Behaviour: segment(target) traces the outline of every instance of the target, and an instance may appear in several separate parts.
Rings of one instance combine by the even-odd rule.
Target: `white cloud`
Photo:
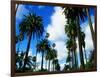
[[[41,63],[39,62],[41,62],[41,57],[42,59],[41,54],[37,54],[37,62]]]
[[[93,41],[92,40],[90,28],[88,22],[86,22],[81,25],[82,29],[82,30],[85,34],[85,46],[86,44],[85,48],[87,57],[88,59],[91,52],[89,51],[93,50]],[[79,50],[78,39],[76,40],[77,46],[77,53],[78,57],[77,55],[78,58],[78,62],[80,62],[80,59],[79,52],[80,54]],[[94,27],[94,23],[92,23],[93,29]],[[84,53],[83,53],[84,55],[86,54]],[[83,57],[85,58],[85,56]],[[85,60],[85,61],[86,61],[87,60]],[[79,64],[80,66],[80,63]]]
[[[91,33],[90,28],[88,22],[85,22],[81,24],[82,30],[85,34],[85,38],[86,48],[85,46],[86,50],[92,50],[93,48],[93,43]],[[92,24],[94,30],[94,21]],[[78,45],[78,40],[76,40],[76,41]],[[93,17],[94,16],[90,17],[93,18]],[[92,20],[93,20],[93,19],[92,18]],[[78,49],[77,48],[77,50],[78,50]]]
[[[91,33],[89,25],[88,24],[85,28],[85,32],[84,30],[86,36],[85,40],[86,44],[86,50],[92,50],[93,48],[93,43]],[[93,23],[92,25],[94,25]]]
[[[56,47],[55,48],[58,52],[57,51],[58,57],[58,59],[61,60],[62,60],[62,59],[67,57],[67,53],[66,49],[65,42],[61,41],[57,41],[56,43],[55,41]]]
[[[65,33],[65,29],[64,31],[65,27],[64,25],[66,24],[66,20],[64,14],[63,16],[63,11],[61,7],[55,7],[54,9],[55,11],[51,17],[51,23],[48,25],[47,30],[47,31],[50,35],[48,39],[56,44],[55,50],[56,48],[58,56],[58,57],[60,64],[61,64],[60,60],[61,62],[64,58],[65,60],[67,56],[65,41],[67,38],[66,34]],[[66,63],[66,60],[65,61]]]
[[[61,41],[61,39],[64,40],[66,36],[65,33],[64,28],[66,27],[64,26],[66,22],[64,21],[66,21],[65,18],[65,17],[62,12],[63,12],[62,8],[60,7],[55,7],[54,9],[55,11],[53,15],[51,17],[51,24],[49,24],[47,28],[47,32],[51,34],[50,35],[49,40],[54,41],[56,41],[60,39]]]
[[[90,53],[91,55],[91,50],[93,50],[93,43],[91,33],[89,25],[89,23],[86,27],[84,33],[85,31],[86,36],[85,40],[86,44],[86,52],[88,56],[86,57],[89,58]],[[94,22],[92,25],[94,26]]]

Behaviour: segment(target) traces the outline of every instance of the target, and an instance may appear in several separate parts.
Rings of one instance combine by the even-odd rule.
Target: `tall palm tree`
[[[93,42],[93,46],[95,47],[95,30],[94,32],[93,27],[90,14],[89,12],[89,8],[86,8],[86,11],[88,19],[90,29]]]
[[[49,40],[48,39],[50,35],[49,33],[46,33],[45,38],[45,39]],[[48,59],[47,56],[48,55],[45,55],[46,65],[45,63],[46,66],[45,66],[47,70],[47,59]],[[47,53],[49,49],[45,49],[47,50],[46,54],[47,54]]]
[[[48,71],[50,71],[50,63],[53,58],[53,53],[51,48],[50,47],[46,54],[46,59],[49,61],[48,66]]]
[[[60,71],[60,67],[61,68],[59,63],[57,63],[55,67],[56,72],[57,71]]]
[[[36,56],[34,56],[33,55],[32,60],[34,64],[33,69],[37,70],[36,69],[36,63],[35,65],[36,61]]]
[[[42,55],[41,66],[41,70],[43,70],[43,59],[45,54],[49,48],[49,43],[47,39],[44,39],[40,41],[37,45],[37,50],[40,54],[41,51]]]
[[[72,39],[68,39],[66,43],[66,47],[68,50],[69,54],[68,58],[70,58],[70,61],[73,61],[71,63],[73,64],[69,64],[73,66],[72,67],[73,69],[74,65],[73,55],[70,54],[73,54],[73,50],[72,52],[73,48],[72,50],[73,44],[73,43]],[[70,56],[71,57],[69,57],[69,56]]]
[[[54,59],[52,63],[54,64],[54,69],[53,67],[54,70],[52,71],[56,71],[57,70],[57,66],[59,63],[57,58],[55,59]]]
[[[52,61],[53,67],[53,72],[54,70],[54,65],[56,64],[53,63],[53,59],[54,61],[57,57],[57,52],[54,48],[53,50],[53,57]]]
[[[49,61],[48,66],[48,71],[50,71],[50,66],[51,60],[55,59],[57,56],[57,51],[55,49],[49,48],[46,54],[46,58],[45,56],[46,60],[48,60]]]
[[[53,65],[53,71],[55,71],[55,67],[58,63],[58,59],[53,59],[52,63]]]
[[[81,33],[80,24],[80,20],[84,21],[86,16],[86,13],[84,9],[86,8],[74,7],[62,7],[64,8],[64,12],[65,16],[68,20],[71,19],[72,20],[76,20],[77,30],[78,42],[79,46],[80,58],[81,64],[81,68],[85,69],[83,68],[85,68],[83,54],[81,42],[81,39],[80,34],[81,36],[80,31]]]
[[[81,38],[82,36],[81,41],[82,45],[84,49],[85,56],[86,64],[87,62],[87,57],[85,49],[85,33],[83,32],[81,32]]]
[[[19,25],[19,31],[20,33],[18,34],[22,34],[24,38],[27,37],[28,38],[28,42],[26,50],[25,61],[24,60],[23,72],[26,65],[28,55],[30,47],[30,43],[31,43],[32,36],[35,37],[39,37],[39,39],[42,35],[44,31],[44,28],[42,22],[42,18],[41,17],[36,15],[37,14],[30,14],[32,13],[28,14],[27,17],[26,15],[20,24]]]
[[[55,43],[52,44],[53,54],[53,59],[54,61],[56,57],[57,59],[57,51],[54,49],[56,45]],[[52,61],[53,67],[53,72],[54,70],[54,65]]]
[[[76,24],[74,20],[73,22],[70,18],[67,22],[67,25],[65,25],[65,32],[70,39],[72,39],[73,43],[73,47],[72,47],[74,55],[74,62],[76,68],[77,66],[77,58],[76,54],[77,56],[76,51],[76,47],[77,49],[76,44],[77,31]]]

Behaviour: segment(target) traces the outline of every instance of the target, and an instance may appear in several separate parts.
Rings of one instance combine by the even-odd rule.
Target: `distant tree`
[[[16,72],[23,72],[23,68],[25,57],[24,59],[25,55],[25,52],[21,51],[23,52],[16,52]],[[24,71],[26,72],[31,71],[32,73],[32,67],[34,66],[34,62],[32,62],[32,56],[28,56],[26,66]]]
[[[44,39],[42,40],[38,43],[36,47],[37,47],[37,52],[41,53],[39,52],[43,53],[42,54],[41,66],[41,70],[43,70],[43,59],[45,55],[45,54],[49,48],[50,47],[49,43],[47,39]]]
[[[70,66],[65,64],[64,67],[63,71],[68,71],[70,68]]]
[[[56,71],[60,71],[60,67],[61,69],[59,62],[57,65],[56,63],[55,69]]]

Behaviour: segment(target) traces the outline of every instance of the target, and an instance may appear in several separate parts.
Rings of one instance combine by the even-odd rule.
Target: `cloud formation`
[[[62,12],[63,12],[62,8],[60,7],[55,7],[54,9],[55,11],[51,17],[51,24],[49,24],[47,28],[47,32],[51,34],[50,35],[49,39],[50,41],[54,41],[63,40],[61,41],[65,40],[65,36],[66,37],[64,29],[65,28],[64,24],[65,26],[66,21],[65,17]]]
[[[64,60],[63,64],[67,63],[66,62],[67,53],[66,50],[67,52],[65,42],[67,38],[66,34],[65,33],[65,29],[64,31],[65,27],[64,25],[66,24],[66,20],[64,14],[62,13],[63,11],[61,7],[55,7],[54,9],[55,11],[51,17],[51,23],[48,25],[47,30],[47,31],[50,35],[50,37],[48,39],[54,43],[56,44],[55,50],[56,48],[58,56],[57,58],[59,59],[59,63],[61,64],[61,61]],[[61,70],[63,68],[61,65]]]

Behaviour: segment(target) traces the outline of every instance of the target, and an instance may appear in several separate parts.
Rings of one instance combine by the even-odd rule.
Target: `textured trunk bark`
[[[69,63],[70,64],[70,68],[72,68],[71,64],[72,65],[71,61]],[[70,57],[71,57],[71,51],[69,51],[69,55],[70,55]],[[70,58],[71,59],[71,58]]]
[[[43,70],[43,62],[44,54],[44,50],[42,53],[42,57],[41,66],[41,70]]]
[[[46,62],[45,68],[47,69],[47,59]]]
[[[53,72],[54,70],[54,63],[53,65]]]
[[[84,61],[83,53],[81,41],[80,30],[80,23],[79,25],[80,20],[79,22],[79,17],[76,17],[77,25],[77,31],[78,39],[79,49],[80,55],[81,67],[83,70],[85,68]]]
[[[37,68],[37,64],[36,66],[37,60],[37,50],[36,53],[36,58],[35,67],[35,71]]]
[[[50,71],[50,61],[49,59],[48,71]]]
[[[74,66],[76,70],[77,66],[77,61],[76,56],[77,58],[75,46],[74,48],[74,64],[75,62]],[[73,37],[73,41],[76,42],[75,37]]]
[[[25,71],[25,67],[27,62],[27,59],[29,51],[31,40],[32,36],[32,32],[29,36],[29,40],[27,46],[25,58],[23,67],[23,71]]]
[[[73,58],[74,54],[72,50],[71,53],[72,51],[72,68],[74,68],[74,56]]]

